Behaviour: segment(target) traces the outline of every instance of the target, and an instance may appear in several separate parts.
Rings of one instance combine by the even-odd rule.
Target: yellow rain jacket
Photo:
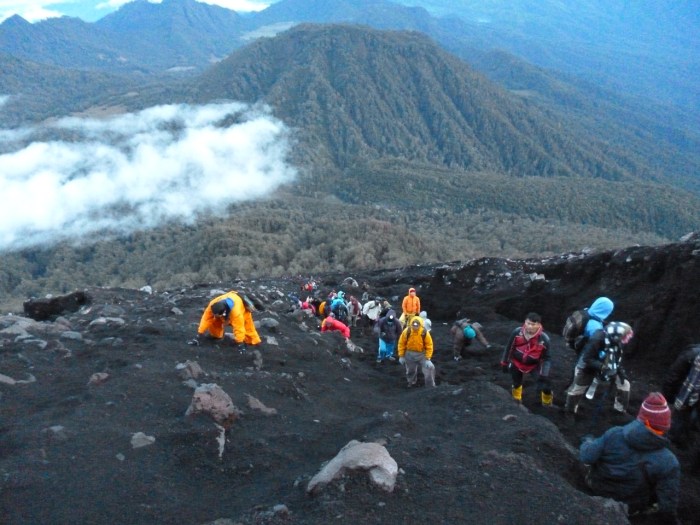
[[[399,357],[403,357],[407,351],[420,352],[425,354],[426,359],[431,359],[433,354],[433,343],[431,335],[424,327],[422,318],[418,317],[414,317],[410,322],[418,321],[421,327],[415,328],[410,325],[402,332],[398,342],[398,353]]]
[[[226,324],[230,325],[233,331],[233,335],[235,343],[245,343],[249,345],[256,345],[262,342],[256,330],[251,313],[247,310],[241,297],[236,292],[232,291],[214,298],[209,303],[205,309],[200,322],[198,330],[199,335],[203,334],[208,330],[212,337],[219,338],[223,338]],[[233,307],[226,319],[219,318],[214,315],[211,309],[212,305],[224,299],[231,299],[233,302]]]

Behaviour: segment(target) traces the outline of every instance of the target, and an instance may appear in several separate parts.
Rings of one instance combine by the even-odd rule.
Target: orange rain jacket
[[[420,304],[420,300],[417,295],[413,296],[410,295],[410,291],[415,291],[415,289],[411,288],[408,295],[404,297],[402,304],[402,315],[408,319],[411,316],[418,316],[421,310]]]
[[[233,338],[236,343],[245,343],[251,345],[256,345],[262,342],[256,330],[251,313],[247,310],[241,297],[236,292],[232,291],[214,298],[209,303],[205,309],[200,322],[198,330],[199,335],[203,334],[208,330],[212,337],[219,338],[223,338],[226,324],[230,325],[233,331]],[[226,319],[217,318],[211,311],[211,306],[216,303],[227,298],[233,300],[233,307]]]

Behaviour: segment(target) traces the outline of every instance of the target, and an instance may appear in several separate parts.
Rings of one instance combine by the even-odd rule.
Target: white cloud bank
[[[107,119],[66,118],[51,126],[60,132],[71,134],[71,141],[37,141],[0,156],[0,250],[12,250],[81,238],[103,231],[125,233],[155,227],[171,219],[189,223],[203,214],[223,214],[229,204],[262,197],[280,185],[293,180],[297,172],[285,162],[289,151],[289,132],[282,122],[272,117],[267,110],[253,109],[239,102],[201,106],[165,105]],[[26,139],[26,130],[0,130],[0,147],[6,151],[19,139]]]

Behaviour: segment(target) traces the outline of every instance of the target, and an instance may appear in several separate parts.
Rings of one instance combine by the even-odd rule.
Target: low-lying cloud
[[[265,108],[254,108],[234,102],[200,106],[166,105],[104,119],[65,118],[50,126],[29,130],[36,138],[49,132],[62,136],[61,140],[27,139],[28,130],[0,130],[1,150],[10,152],[0,155],[0,250],[12,250],[54,243],[63,240],[77,240],[103,232],[124,233],[156,227],[172,219],[190,223],[204,214],[223,215],[230,204],[262,197],[295,177],[295,170],[286,162],[290,147],[288,129]]]

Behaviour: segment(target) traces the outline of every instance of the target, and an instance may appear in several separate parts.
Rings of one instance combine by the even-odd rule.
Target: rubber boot
[[[571,414],[576,414],[578,410],[578,406],[581,399],[583,395],[581,394],[575,395],[567,394],[564,409],[566,413]]]
[[[543,407],[550,407],[552,406],[553,398],[553,393],[546,394],[543,390],[541,393],[541,403]]]
[[[521,385],[517,387],[512,387],[512,397],[516,402],[520,404],[522,401],[522,385]]]

